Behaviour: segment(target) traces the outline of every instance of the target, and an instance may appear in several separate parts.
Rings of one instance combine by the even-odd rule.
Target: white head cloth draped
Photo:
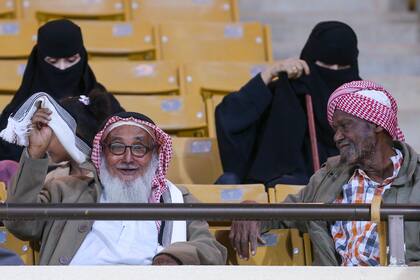
[[[88,145],[76,135],[76,122],[72,116],[64,109],[49,95],[43,92],[38,92],[30,97],[16,112],[8,118],[7,127],[0,132],[0,137],[4,140],[10,143],[28,147],[29,141],[28,137],[32,128],[32,122],[31,120],[38,108],[49,108],[52,112],[51,119],[48,125],[51,128],[58,139],[73,160],[79,163],[82,163],[87,160],[90,154],[90,149]]]

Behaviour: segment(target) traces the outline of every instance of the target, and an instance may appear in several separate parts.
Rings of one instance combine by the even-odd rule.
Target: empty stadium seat
[[[296,194],[300,191],[306,186],[302,185],[289,185],[279,184],[274,187],[275,188],[270,188],[268,189],[269,199],[270,203],[280,203],[284,201],[286,197],[290,194]],[[305,263],[307,265],[311,265],[312,263],[312,247],[309,235],[308,233],[303,233],[302,236],[303,240]]]
[[[16,8],[15,1],[13,0],[0,0],[0,18],[2,19],[6,18],[8,19],[12,18],[16,18]]]
[[[281,265],[289,266],[298,265],[306,265],[305,260],[305,254],[302,237],[300,235],[298,229],[283,229],[271,230],[268,232],[262,234],[261,237],[266,243],[265,245],[259,244],[255,256],[250,256],[249,260],[240,259],[230,243],[229,236],[230,230],[223,227],[211,227],[210,231],[220,243],[226,247],[228,252],[227,264],[236,265],[267,265],[265,266],[274,265],[272,266]]]
[[[173,137],[173,154],[171,162],[169,166],[167,177],[170,181],[176,184],[213,184],[222,173],[221,162],[216,138],[199,138],[195,137],[191,138],[187,137]]]
[[[14,252],[20,256],[25,264],[28,265],[33,265],[34,263],[34,254],[32,249],[28,241],[23,241],[17,238],[12,234],[4,227],[0,227],[0,247],[7,249]]]
[[[290,194],[296,194],[306,186],[303,185],[291,185],[277,184],[274,189],[270,188],[271,189],[275,191],[270,193],[269,193],[271,197],[270,198],[270,202],[274,202],[279,203],[283,202],[286,197]],[[274,198],[271,196],[274,195]]]
[[[272,61],[271,43],[269,27],[258,23],[204,23],[164,23],[159,25],[159,29],[161,52],[161,58],[168,60],[176,60],[181,62],[202,61]]]
[[[126,95],[116,95],[116,97],[124,108],[128,111],[132,111],[142,113],[148,116],[161,128],[172,135],[183,136],[205,136],[207,126],[204,108],[204,105],[200,99],[196,98],[192,98],[185,96],[162,96]]]
[[[160,22],[171,20],[172,21],[211,21],[230,22],[239,20],[238,11],[236,0],[155,0],[131,0],[132,6],[132,19],[146,19],[151,21]]]
[[[101,21],[85,20],[74,22],[81,27],[85,46],[91,58],[100,57],[115,57],[119,58],[124,57],[132,59],[147,60],[157,59],[157,52],[155,31],[152,24],[138,21],[134,22],[112,21]]]
[[[36,19],[41,22],[45,22],[51,19],[59,18],[84,19],[98,19],[125,20],[126,8],[124,4],[124,0],[70,0],[72,1],[64,0],[20,0],[22,13],[23,17],[27,19]]]
[[[0,203],[5,202],[7,198],[7,194],[6,185],[4,182],[0,182]]]
[[[214,116],[215,107],[220,103],[224,95],[231,93],[229,92],[237,91],[253,77],[261,72],[267,66],[267,62],[194,62],[185,64],[183,70],[185,82],[186,94],[202,96],[206,105],[206,113],[208,124],[209,136],[216,137],[216,132]]]
[[[9,94],[0,94],[0,112],[9,104],[13,97],[13,95]]]
[[[37,32],[38,27],[36,23],[32,21],[20,20],[0,20],[0,59],[12,59],[27,58],[36,42],[36,38]]]
[[[201,202],[206,203],[239,203],[245,200],[253,200],[259,203],[267,203],[268,201],[267,193],[265,191],[265,187],[261,184],[239,185],[218,185],[196,184],[177,184],[186,188]]]
[[[0,60],[0,94],[14,94],[20,86],[26,65],[27,60]]]
[[[239,258],[230,243],[229,237],[230,227],[222,222],[210,222],[210,230],[217,240],[225,246],[228,250],[228,264],[238,265],[305,265],[305,258],[303,240],[297,229],[286,229],[272,230],[262,235],[262,238],[266,241],[265,245],[259,245],[256,256],[252,256],[247,260],[243,260]],[[178,184],[187,188],[200,202],[207,203],[238,203],[244,200],[254,200],[260,203],[268,203],[268,198],[263,185],[198,185]]]
[[[179,68],[176,63],[167,61],[140,62],[124,60],[94,60],[89,63],[97,79],[111,92],[117,94],[123,94],[154,95],[165,94],[180,95],[181,90],[179,72]],[[128,107],[138,106],[133,103]],[[124,99],[123,102],[129,101]]]

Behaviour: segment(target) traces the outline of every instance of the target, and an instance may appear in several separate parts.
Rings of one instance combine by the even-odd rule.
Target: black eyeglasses
[[[141,144],[127,145],[120,143],[112,143],[107,145],[108,148],[111,153],[115,155],[121,155],[125,154],[127,148],[130,148],[131,154],[137,157],[143,158],[141,157],[143,157],[154,148],[153,147],[148,147],[144,145]]]

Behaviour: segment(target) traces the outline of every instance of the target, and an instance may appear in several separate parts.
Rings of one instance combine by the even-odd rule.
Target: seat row
[[[265,245],[259,247],[256,255],[247,260],[239,259],[230,244],[228,235],[230,228],[229,223],[213,222],[209,220],[210,230],[217,240],[227,247],[228,251],[228,257],[227,264],[238,265],[311,265],[312,261],[312,256],[310,240],[307,234],[301,235],[297,229],[288,229],[272,230],[263,234],[262,238],[266,241]],[[297,186],[278,185],[267,194],[263,185],[202,185],[180,184],[179,185],[185,187],[197,198],[202,202],[207,203],[238,203],[244,200],[254,200],[260,203],[276,203],[281,202],[286,195],[296,193],[303,187]],[[31,247],[29,242],[21,241],[8,232],[6,228],[0,226],[0,246],[16,252],[21,256],[25,263],[30,265],[37,263],[37,254]],[[5,199],[4,184],[0,184],[0,201]]]
[[[210,23],[206,22],[196,23],[153,23],[146,21],[132,21],[128,22],[114,21],[75,21],[81,28],[84,39],[84,44],[91,58],[125,58],[133,60],[174,60],[182,62],[202,60],[211,61],[271,61],[272,57],[270,27],[257,22],[237,23]],[[0,20],[0,59],[12,59],[27,58],[36,42],[38,25],[32,21],[20,20]]]
[[[106,88],[116,96],[126,110],[142,112],[154,119],[165,131],[182,136],[207,136],[215,137],[215,131],[214,110],[225,94],[237,90],[250,79],[261,71],[268,65],[264,62],[257,63],[245,62],[201,62],[180,64],[169,61],[138,61],[110,60],[92,60],[90,64],[99,82],[103,83]],[[22,60],[0,60],[0,111],[8,104],[21,83],[26,61]]]
[[[135,19],[159,21],[167,20],[186,21],[217,21],[230,22],[237,21],[239,18],[236,0],[132,0],[25,0],[0,0],[0,18],[11,18],[36,19],[41,22],[54,18],[65,17],[74,19],[125,20]]]

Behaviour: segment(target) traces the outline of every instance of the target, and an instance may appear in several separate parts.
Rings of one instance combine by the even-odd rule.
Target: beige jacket
[[[13,186],[8,189],[8,197],[7,202],[12,203],[98,203],[102,188],[97,178],[69,176],[53,179],[44,184],[47,172],[48,159],[30,159],[25,150],[22,155],[19,168]],[[40,265],[64,265],[69,264],[92,227],[94,221],[78,220],[18,220],[16,221],[5,221],[6,227],[18,237],[24,240],[40,241]],[[195,265],[203,264],[208,265],[223,265],[226,261],[226,249],[212,237],[208,229],[208,224],[203,221],[187,221],[187,242],[181,242],[170,244],[172,228],[172,221],[166,221],[163,231],[162,244],[165,249],[160,254],[169,254],[180,260],[182,264]],[[186,203],[193,203],[198,202],[186,189],[181,189]],[[163,197],[164,202],[171,202],[168,191]],[[83,167],[93,171],[93,166],[87,162]]]

